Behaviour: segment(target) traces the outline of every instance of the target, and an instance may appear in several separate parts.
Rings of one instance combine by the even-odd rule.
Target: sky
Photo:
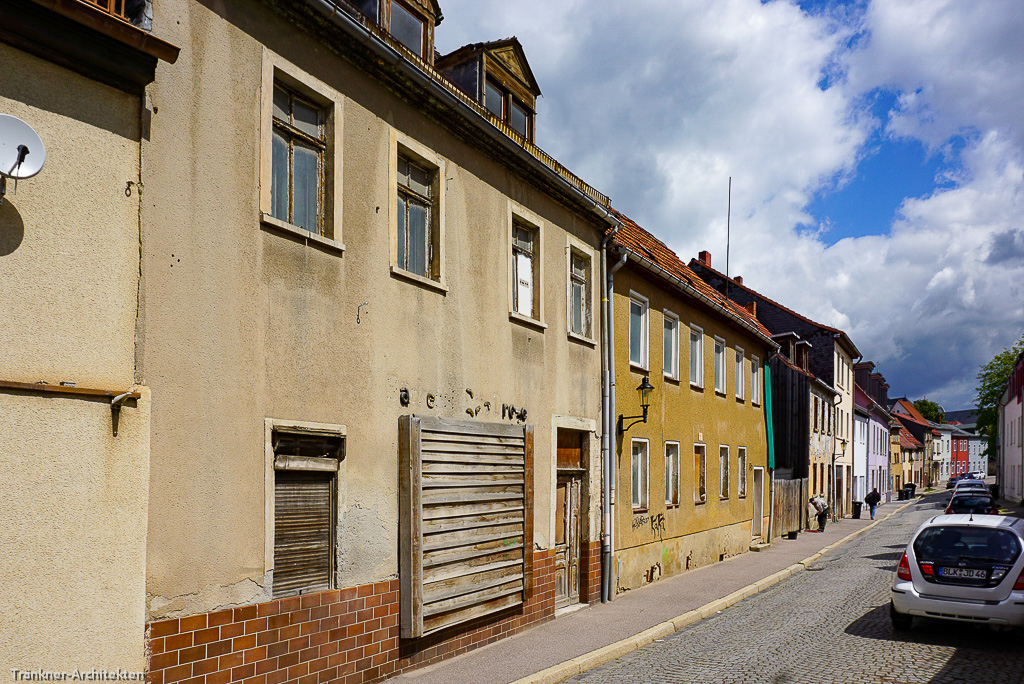
[[[730,275],[743,275],[745,284],[817,321],[843,329],[890,383],[890,396],[927,397],[951,411],[972,406],[978,368],[1024,333],[1024,0],[562,0],[440,0],[445,18],[435,36],[442,55],[466,43],[518,36],[541,88],[536,127],[537,144],[613,200],[613,205],[667,243],[685,262],[706,248],[716,269],[725,270],[728,183],[732,177]]]

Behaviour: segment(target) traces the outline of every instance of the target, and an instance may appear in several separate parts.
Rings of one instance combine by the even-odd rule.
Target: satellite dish
[[[14,116],[0,114],[0,176],[15,179],[24,179],[33,177],[41,170],[45,162],[46,154],[42,140],[28,124]]]

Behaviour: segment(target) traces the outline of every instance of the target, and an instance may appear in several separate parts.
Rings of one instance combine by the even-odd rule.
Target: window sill
[[[726,393],[724,390],[720,390],[716,388],[714,393],[718,396],[722,397],[726,397]]]
[[[393,265],[389,267],[392,276],[402,279],[435,291],[446,296],[449,290],[442,282],[436,281],[405,270],[399,267]]]
[[[690,385],[691,389],[703,392],[704,388],[702,384],[691,382]]]
[[[670,503],[666,502],[666,509],[669,510],[678,509],[680,505],[681,504],[675,503]]]
[[[746,401],[744,397],[736,397],[736,399],[737,403],[742,404],[746,403]]]
[[[694,501],[694,505],[704,505],[706,504],[706,500],[697,500],[699,501]]]
[[[545,331],[548,325],[541,321],[524,315],[514,311],[509,311],[509,318],[510,320],[536,329],[540,331]]]
[[[674,375],[663,374],[663,381],[670,382],[674,384],[680,384],[680,379]]]
[[[568,338],[579,343],[584,344],[591,347],[596,347],[597,343],[594,339],[569,331],[567,334]]]
[[[648,513],[649,509],[645,507],[641,507],[643,508],[632,508],[632,513],[635,514],[644,514]]]
[[[725,497],[720,496],[720,501],[727,501],[731,498],[727,496]]]
[[[632,371],[636,371],[641,373],[648,374],[649,370],[648,368],[635,362],[630,361],[630,368]]]
[[[319,247],[327,251],[342,255],[345,249],[345,245],[332,239],[311,232],[276,218],[268,214],[261,212],[260,221],[263,227],[282,232],[291,237],[299,238],[307,246]]]

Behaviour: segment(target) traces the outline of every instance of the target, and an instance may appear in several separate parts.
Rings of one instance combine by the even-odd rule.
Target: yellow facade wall
[[[770,507],[764,396],[762,387],[760,404],[750,402],[750,359],[755,355],[762,366],[766,360],[766,345],[748,332],[691,299],[679,295],[629,265],[616,273],[614,301],[616,396],[616,414],[637,415],[641,413],[637,388],[647,372],[653,385],[648,421],[634,426],[613,441],[616,464],[615,541],[618,591],[635,588],[663,576],[706,564],[748,550],[752,536],[755,469],[762,469],[762,534],[767,538]],[[648,299],[649,359],[646,369],[629,363],[629,312],[631,292]],[[649,446],[648,506],[636,509],[632,506],[631,473],[631,444],[645,439]],[[665,309],[679,317],[679,381],[665,378],[663,351]],[[680,454],[679,505],[666,505],[665,444],[678,441]],[[689,377],[690,325],[703,329],[703,389],[692,387]],[[695,503],[694,445],[706,446],[706,501]],[[716,336],[726,341],[726,385],[724,395],[714,391],[714,341]],[[730,482],[727,499],[720,496],[719,446],[729,446]],[[744,349],[744,399],[737,399],[735,391],[735,347]],[[738,496],[738,448],[747,449],[747,495]]]

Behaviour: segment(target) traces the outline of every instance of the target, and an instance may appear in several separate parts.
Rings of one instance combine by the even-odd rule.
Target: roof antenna
[[[729,298],[729,289],[730,285],[729,268],[730,244],[730,235],[731,229],[730,225],[731,221],[731,175],[728,180],[727,222],[727,240],[726,263],[726,287],[725,294],[727,301]]]

